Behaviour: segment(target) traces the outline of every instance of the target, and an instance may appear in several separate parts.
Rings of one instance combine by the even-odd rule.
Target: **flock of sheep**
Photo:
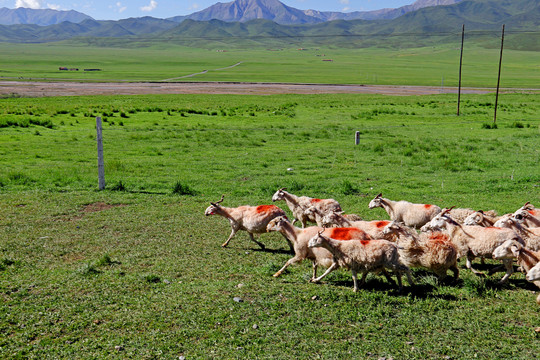
[[[345,268],[351,271],[354,284],[354,291],[358,291],[357,273],[361,273],[360,286],[364,283],[366,276],[369,272],[381,273],[393,284],[389,269],[397,278],[400,291],[402,287],[401,277],[405,273],[410,285],[414,284],[410,269],[420,267],[432,271],[441,279],[445,278],[449,269],[453,274],[453,280],[459,278],[458,258],[466,257],[466,267],[478,275],[484,275],[472,267],[472,261],[476,258],[492,258],[501,260],[506,272],[500,282],[505,283],[512,274],[514,260],[526,275],[526,279],[540,288],[540,210],[528,202],[513,213],[497,216],[494,211],[486,212],[463,208],[444,208],[429,204],[416,204],[405,201],[393,201],[378,195],[368,204],[370,209],[381,207],[385,209],[391,220],[364,221],[355,215],[344,215],[339,203],[333,199],[320,199],[294,195],[281,188],[273,195],[272,201],[285,201],[294,218],[292,222],[287,218],[285,211],[274,205],[244,206],[229,208],[221,205],[224,199],[214,202],[206,209],[205,215],[220,215],[229,220],[232,228],[231,234],[222,246],[226,246],[239,230],[247,231],[251,240],[264,249],[264,244],[256,240],[253,235],[273,231],[277,231],[283,235],[294,255],[273,277],[279,277],[288,266],[306,259],[312,260],[313,272],[310,282],[318,283],[332,271],[338,268]],[[317,277],[317,266],[328,268],[323,274]],[[294,225],[297,220],[301,223],[301,228]],[[310,221],[318,226],[307,226]],[[540,305],[540,294],[536,300]]]

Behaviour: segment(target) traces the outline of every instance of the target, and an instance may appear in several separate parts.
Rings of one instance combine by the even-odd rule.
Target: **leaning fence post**
[[[103,190],[105,187],[104,160],[103,155],[103,150],[102,127],[102,121],[101,117],[96,117],[97,140],[98,162],[98,178],[99,190]]]
[[[360,131],[356,131],[355,136],[355,145],[359,145],[360,139]]]

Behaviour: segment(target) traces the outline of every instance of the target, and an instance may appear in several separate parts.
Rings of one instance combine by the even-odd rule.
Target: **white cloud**
[[[21,7],[35,9],[39,9],[43,7],[43,1],[39,0],[16,0],[16,4],[15,7],[17,8]]]
[[[56,10],[60,10],[63,8],[59,5],[55,4],[47,4],[47,7],[50,9]]]
[[[199,9],[200,6],[198,5],[200,4],[194,3],[187,9],[190,10],[195,10]]]
[[[63,8],[59,5],[46,3],[46,7],[43,0],[16,0],[15,8],[19,8],[20,7],[34,9],[44,9],[44,8],[56,10],[60,10]]]
[[[154,0],[151,0],[149,5],[141,7],[140,9],[145,12],[149,12],[153,10],[157,7],[158,3]]]
[[[350,2],[349,0],[340,0],[340,4],[348,5]]]
[[[127,10],[127,6],[123,6],[121,2],[118,2],[116,3],[117,11],[120,13],[125,12],[123,11]]]

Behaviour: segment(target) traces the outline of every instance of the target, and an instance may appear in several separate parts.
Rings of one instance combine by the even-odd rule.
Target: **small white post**
[[[103,150],[102,127],[102,121],[101,117],[96,117],[97,140],[98,160],[98,178],[99,190],[103,190],[105,187],[105,180],[104,165]]]
[[[359,145],[360,141],[360,131],[356,131],[355,136],[355,145]]]

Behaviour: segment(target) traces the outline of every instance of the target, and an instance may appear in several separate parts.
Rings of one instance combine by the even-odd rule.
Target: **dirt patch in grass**
[[[125,204],[109,204],[102,202],[96,202],[83,206],[83,207],[81,211],[83,214],[86,213],[97,212],[107,210],[116,207],[121,207],[128,206]]]

